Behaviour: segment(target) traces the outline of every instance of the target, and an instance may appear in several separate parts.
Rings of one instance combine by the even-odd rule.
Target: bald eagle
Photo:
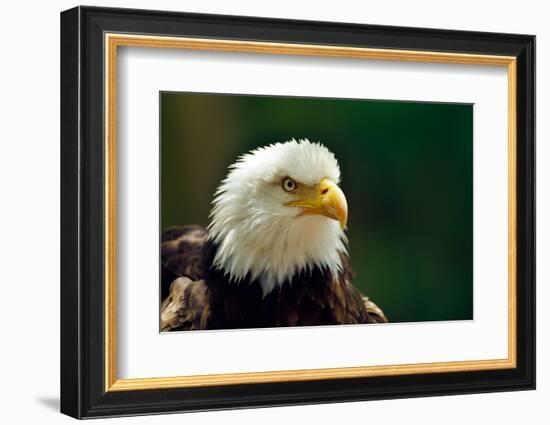
[[[216,191],[208,228],[192,225],[166,229],[161,239],[162,298],[160,324],[161,331],[371,323],[387,322],[384,312],[355,288],[347,248],[346,228],[348,211],[346,198],[339,186],[340,170],[335,156],[323,144],[294,140],[268,145],[245,154],[229,167],[229,172]]]

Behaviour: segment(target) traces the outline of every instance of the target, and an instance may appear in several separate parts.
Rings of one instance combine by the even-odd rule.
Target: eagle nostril
[[[328,188],[324,188],[326,189],[322,190],[321,194],[323,194],[323,195],[327,193],[329,190]]]

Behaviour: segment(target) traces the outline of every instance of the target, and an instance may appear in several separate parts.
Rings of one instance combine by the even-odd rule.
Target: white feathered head
[[[344,231],[347,221],[347,204],[345,196],[339,187],[340,173],[338,163],[332,152],[319,143],[292,140],[284,143],[277,143],[254,150],[242,156],[229,168],[229,172],[216,191],[209,228],[209,236],[218,246],[213,266],[224,270],[232,282],[238,282],[247,277],[259,281],[265,294],[290,279],[299,271],[310,270],[315,266],[329,270],[335,275],[342,269],[340,254],[346,253],[346,237]]]

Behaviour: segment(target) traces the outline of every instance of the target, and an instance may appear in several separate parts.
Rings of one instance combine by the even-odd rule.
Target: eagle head
[[[290,281],[296,273],[312,271],[315,267],[328,270],[336,276],[342,269],[341,255],[346,253],[347,240],[344,232],[347,221],[347,200],[338,185],[340,178],[340,170],[335,156],[323,144],[294,139],[284,143],[277,143],[259,148],[243,155],[229,168],[229,172],[216,191],[210,216],[209,237],[217,246],[213,266],[224,271],[231,281],[237,282],[246,280],[259,282],[265,295],[277,286]]]

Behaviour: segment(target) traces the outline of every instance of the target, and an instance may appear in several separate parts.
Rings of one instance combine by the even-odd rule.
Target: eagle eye
[[[297,185],[295,181],[289,177],[285,177],[282,182],[282,186],[285,191],[290,193],[294,192],[297,188]]]

